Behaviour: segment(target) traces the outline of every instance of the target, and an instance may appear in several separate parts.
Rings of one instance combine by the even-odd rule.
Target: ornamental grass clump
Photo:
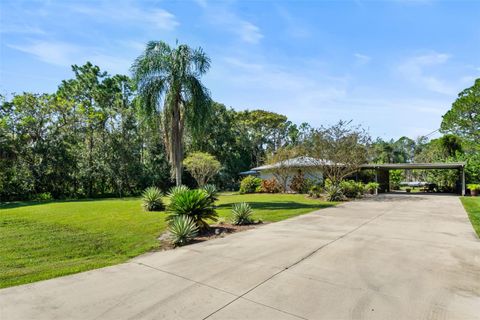
[[[237,203],[233,205],[232,210],[232,223],[236,225],[242,225],[254,223],[252,217],[253,211],[249,204],[244,202],[241,203]]]
[[[162,196],[163,197],[161,190],[156,187],[149,187],[143,192],[142,197],[142,204],[143,208],[147,211],[161,211],[165,209],[165,205],[164,207]]]
[[[197,236],[199,229],[197,225],[193,219],[185,215],[181,215],[179,216],[175,216],[171,221],[168,227],[168,229],[172,236],[172,241],[175,246],[182,246],[187,244],[193,240]]]

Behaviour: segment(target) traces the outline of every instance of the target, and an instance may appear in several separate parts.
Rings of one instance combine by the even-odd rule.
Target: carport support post
[[[465,178],[465,168],[463,165],[461,170],[462,176],[462,186],[461,195],[464,196],[465,196],[466,191]]]

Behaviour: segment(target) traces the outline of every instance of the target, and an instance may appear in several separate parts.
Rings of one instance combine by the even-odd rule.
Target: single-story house
[[[288,175],[287,182],[287,190],[290,191],[289,187],[292,179],[300,171],[304,177],[318,182],[323,182],[323,176],[322,171],[318,168],[318,164],[319,160],[309,157],[298,157],[296,158],[290,159],[276,163],[256,167],[244,172],[241,172],[240,175],[253,175],[265,180],[270,179],[275,177],[274,174],[275,170],[280,168],[284,168],[285,175]]]
[[[360,170],[375,170],[375,181],[380,183],[379,192],[390,192],[389,170],[440,170],[445,169],[449,170],[453,169],[458,171],[457,192],[462,195],[465,195],[466,186],[465,181],[465,162],[457,162],[453,163],[406,163],[384,164],[365,164],[360,166]],[[272,164],[265,165],[250,169],[249,171],[241,172],[240,175],[252,175],[260,177],[262,179],[270,179],[274,177],[274,171],[280,167],[284,168],[288,175],[287,184],[288,191],[292,179],[299,171],[307,178],[315,180],[319,182],[323,182],[323,175],[321,170],[319,164],[326,165],[333,164],[333,162],[326,160],[320,160],[313,158],[304,156],[291,159]]]

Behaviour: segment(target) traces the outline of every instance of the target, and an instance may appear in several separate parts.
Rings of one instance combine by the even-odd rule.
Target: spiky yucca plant
[[[211,184],[206,184],[202,189],[207,193],[210,200],[213,203],[218,200],[218,191],[215,185]]]
[[[193,219],[185,215],[181,215],[173,218],[170,223],[168,228],[172,236],[172,242],[177,246],[181,246],[186,244],[190,242],[198,233],[198,227]]]
[[[193,219],[193,220],[201,230],[209,227],[206,220],[216,221],[218,216],[208,195],[203,189],[196,189],[194,190],[188,190],[176,193],[170,196],[170,202],[167,209],[170,214],[166,219],[172,221],[177,216],[185,215]]]
[[[184,185],[179,185],[181,186],[175,186],[169,189],[167,195],[170,199],[171,197],[176,195],[176,194],[185,192],[190,190],[189,187],[188,187]]]
[[[252,209],[248,203],[243,202],[241,203],[237,203],[233,205],[232,210],[232,223],[236,225],[240,225],[249,224],[253,222],[253,220],[251,217],[253,213]]]
[[[156,187],[149,187],[143,192],[142,197],[142,204],[143,208],[147,211],[160,211],[165,209],[162,198],[163,196],[161,190]]]

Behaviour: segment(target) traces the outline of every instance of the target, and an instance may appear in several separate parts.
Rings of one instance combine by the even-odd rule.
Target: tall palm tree
[[[168,156],[177,185],[181,185],[183,152],[183,137],[186,126],[193,135],[200,133],[205,126],[205,122],[210,113],[211,107],[211,99],[208,91],[200,81],[200,77],[207,72],[210,66],[210,59],[201,48],[193,49],[186,45],[182,44],[172,48],[163,41],[152,41],[147,44],[146,50],[135,61],[131,69],[140,94],[142,107],[147,115],[151,116],[160,115],[163,126],[163,133]]]

